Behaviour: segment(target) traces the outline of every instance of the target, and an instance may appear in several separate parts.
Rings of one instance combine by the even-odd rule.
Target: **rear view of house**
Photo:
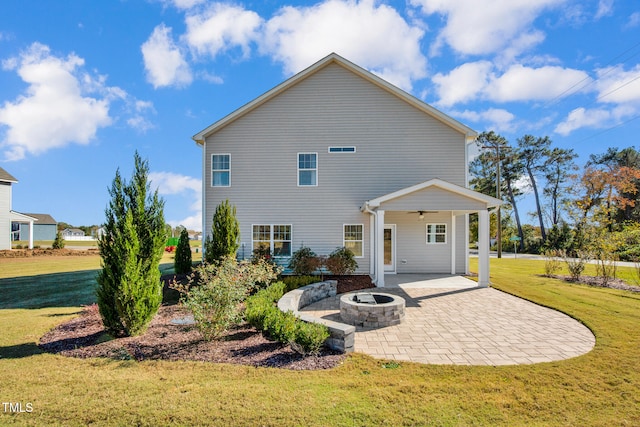
[[[396,273],[439,273],[456,274],[468,272],[468,213],[479,213],[480,252],[479,283],[488,284],[489,209],[499,205],[499,200],[467,189],[467,147],[476,137],[476,132],[378,77],[335,54],[331,54],[243,107],[211,125],[192,138],[203,148],[203,230],[209,234],[215,207],[227,198],[236,206],[241,232],[240,258],[249,258],[254,248],[266,244],[283,264],[302,244],[323,255],[343,245],[353,252],[359,265],[358,273],[371,274],[377,286],[384,286],[384,275]]]

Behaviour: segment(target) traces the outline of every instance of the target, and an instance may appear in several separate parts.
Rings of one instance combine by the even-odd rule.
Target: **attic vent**
[[[341,147],[337,147],[333,146],[335,147],[329,147],[328,149],[329,153],[346,153],[346,152],[350,153],[354,153],[356,152],[356,148],[355,146]]]

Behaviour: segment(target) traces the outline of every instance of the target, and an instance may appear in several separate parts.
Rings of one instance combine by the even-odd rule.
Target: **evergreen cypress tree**
[[[166,237],[165,225],[163,213],[164,203],[158,196],[157,191],[151,195],[148,181],[148,162],[142,160],[137,151],[134,156],[135,170],[130,184],[123,180],[118,169],[110,190],[111,200],[105,212],[106,216],[105,231],[99,241],[99,246],[103,267],[97,278],[97,299],[100,312],[106,331],[115,336],[132,336],[143,332],[157,311],[162,300],[162,286],[160,282],[159,262],[162,256]]]
[[[174,261],[174,269],[176,274],[182,274],[191,272],[192,264],[192,257],[191,250],[189,242],[189,237],[186,228],[183,228],[181,232],[179,241],[176,249]]]
[[[65,242],[60,231],[58,231],[54,240],[52,244],[52,249],[63,249],[65,245]]]
[[[226,200],[217,206],[213,217],[212,234],[205,239],[205,262],[212,263],[226,256],[235,256],[239,246],[239,224],[236,217],[236,208],[230,204],[229,200]]]

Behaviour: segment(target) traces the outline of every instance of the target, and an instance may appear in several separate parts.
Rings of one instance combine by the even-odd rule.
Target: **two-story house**
[[[248,258],[259,245],[268,245],[274,255],[286,262],[294,251],[303,245],[324,256],[342,245],[353,251],[359,266],[358,273],[371,274],[377,286],[384,286],[384,275],[396,273],[436,273],[459,274],[468,272],[469,213],[477,213],[479,217],[479,284],[486,287],[489,279],[489,210],[499,205],[499,200],[468,189],[468,145],[474,141],[476,132],[418,99],[336,54],[331,54],[198,133],[192,138],[202,147],[203,187],[203,230],[209,234],[216,205],[227,199],[236,206],[241,234],[240,258]]]

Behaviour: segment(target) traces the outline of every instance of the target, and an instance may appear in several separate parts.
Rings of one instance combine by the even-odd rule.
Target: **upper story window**
[[[356,151],[356,147],[354,146],[346,146],[344,147],[332,146],[328,148],[328,152],[331,153],[355,153]]]
[[[317,186],[317,153],[298,153],[298,186]]]
[[[230,154],[212,154],[212,187],[230,187]]]
[[[442,244],[446,243],[446,224],[426,224],[426,244]]]

